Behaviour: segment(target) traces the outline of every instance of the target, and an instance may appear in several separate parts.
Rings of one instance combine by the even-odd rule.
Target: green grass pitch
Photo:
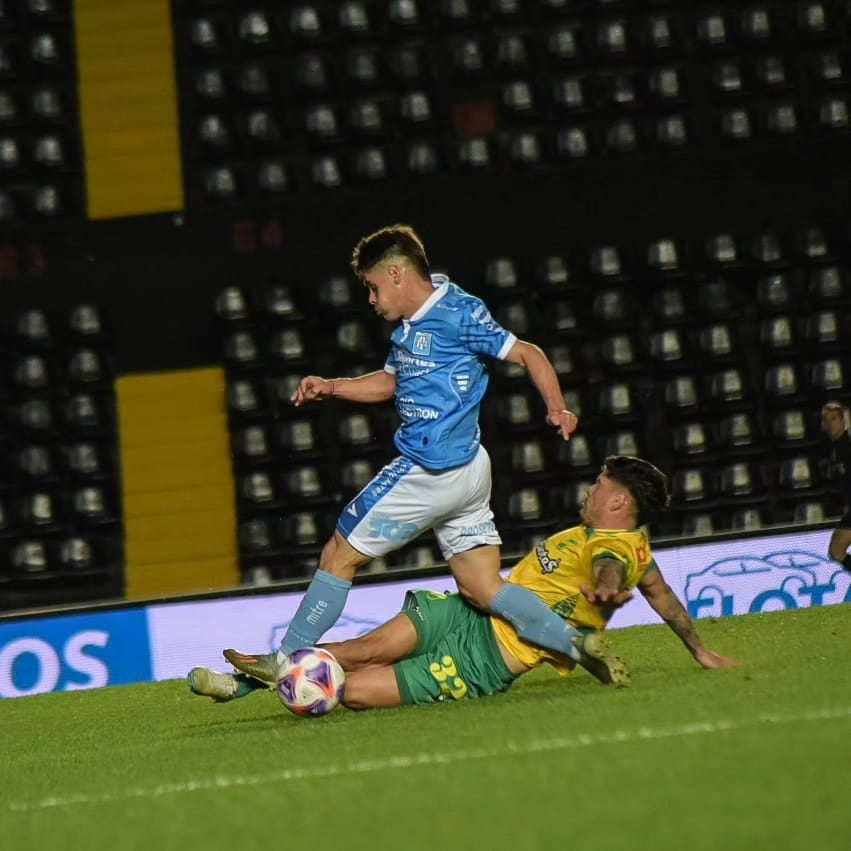
[[[0,701],[0,849],[27,849],[281,849],[557,849],[561,850],[654,849],[780,851],[784,849],[851,849],[851,605],[699,622],[706,644],[743,661],[740,669],[703,672],[663,625],[615,631],[611,637],[634,671],[632,689],[605,689],[582,671],[565,681],[546,669],[526,676],[508,695],[462,703],[357,714],[339,709],[323,720],[301,720],[285,712],[271,692],[221,706],[191,695],[183,680]]]

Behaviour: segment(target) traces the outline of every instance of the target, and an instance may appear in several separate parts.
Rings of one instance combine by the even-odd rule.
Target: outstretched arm
[[[622,562],[614,558],[605,557],[594,559],[592,567],[594,578],[594,587],[592,588],[584,584],[579,587],[586,600],[593,605],[607,606],[617,608],[629,602],[634,596],[631,592],[622,590],[625,579],[626,569]]]
[[[569,439],[571,434],[576,430],[578,423],[576,415],[566,409],[566,405],[557,374],[543,351],[537,346],[519,339],[509,352],[505,359],[521,366],[527,371],[532,382],[542,397],[547,407],[547,422],[556,427],[564,439]]]
[[[394,374],[381,370],[353,378],[343,378],[327,379],[317,376],[309,376],[303,379],[291,399],[296,406],[333,397],[355,402],[372,403],[382,402],[393,397],[396,387],[396,378]]]
[[[732,667],[738,664],[735,660],[720,655],[706,648],[703,643],[689,614],[657,568],[646,573],[637,586],[649,604],[680,639],[699,664],[705,668],[713,668]]]

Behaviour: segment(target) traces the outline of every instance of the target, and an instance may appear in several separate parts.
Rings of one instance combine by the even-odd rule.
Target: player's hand
[[[564,410],[550,411],[547,416],[547,423],[556,427],[559,433],[565,440],[569,440],[571,435],[578,428],[578,417],[569,410],[563,409]]]
[[[580,587],[581,592],[587,601],[593,605],[603,605],[616,608],[619,608],[633,599],[633,593],[629,591],[620,591],[616,589],[593,589],[586,584],[581,584]]]
[[[715,652],[703,648],[695,654],[695,660],[704,668],[711,669],[736,667],[740,664],[737,660],[723,656]]]
[[[333,382],[317,376],[309,376],[302,379],[298,387],[291,397],[291,401],[297,406],[313,401],[318,401],[331,397],[333,390]]]

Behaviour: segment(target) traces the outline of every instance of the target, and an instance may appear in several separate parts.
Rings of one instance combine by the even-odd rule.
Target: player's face
[[[594,483],[587,491],[580,513],[581,519],[592,526],[596,524],[598,518],[604,515],[610,500],[618,491],[618,486],[616,482],[609,478],[605,472],[601,472]]]
[[[369,292],[369,303],[379,316],[388,321],[394,322],[399,320],[403,316],[401,303],[402,293],[400,285],[400,270],[397,265],[375,266],[364,274],[364,283]]]

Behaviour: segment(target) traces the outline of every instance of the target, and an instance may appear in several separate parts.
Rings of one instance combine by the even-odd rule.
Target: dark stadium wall
[[[664,237],[687,239],[722,231],[749,236],[768,226],[783,232],[802,226],[847,220],[850,170],[846,139],[817,139],[805,147],[751,147],[745,155],[720,150],[711,156],[597,161],[577,168],[428,179],[427,183],[410,183],[300,195],[268,206],[193,207],[190,212],[88,223],[58,221],[33,233],[24,228],[0,238],[0,303],[6,323],[18,309],[36,306],[58,308],[89,300],[102,304],[112,328],[118,373],[167,370],[216,363],[220,360],[213,313],[214,295],[226,285],[239,284],[252,291],[274,279],[310,288],[331,274],[347,274],[351,246],[365,232],[394,221],[408,221],[421,231],[434,264],[448,268],[461,284],[473,290],[486,260],[503,254],[530,261],[536,252],[561,252],[581,264],[595,245],[614,244],[627,249],[627,261],[640,270],[646,243]]]

